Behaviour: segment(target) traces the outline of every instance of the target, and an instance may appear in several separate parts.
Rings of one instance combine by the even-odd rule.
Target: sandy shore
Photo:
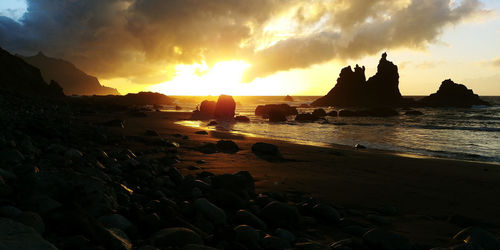
[[[127,117],[124,133],[132,135],[143,134],[145,129],[155,129],[161,136],[178,142],[182,149],[180,153],[182,161],[176,165],[184,175],[200,171],[207,171],[218,174],[248,170],[255,178],[258,191],[304,192],[336,204],[343,212],[355,216],[358,211],[389,209],[395,208],[394,216],[387,217],[388,222],[379,222],[385,227],[405,235],[415,241],[422,241],[433,244],[441,244],[447,241],[465,225],[474,224],[480,225],[495,233],[499,232],[496,225],[500,225],[500,199],[496,198],[500,191],[500,169],[498,165],[446,159],[440,159],[408,157],[389,152],[370,150],[360,150],[343,146],[321,147],[294,144],[289,142],[246,136],[219,131],[208,131],[207,135],[194,134],[201,129],[178,125],[177,122],[188,117],[186,113],[152,112],[146,117]],[[255,156],[250,149],[255,142],[267,142],[278,146],[283,155],[288,161],[276,163],[266,161]],[[196,151],[198,147],[208,142],[215,142],[222,139],[231,139],[242,149],[234,154],[220,153],[206,154]],[[104,113],[100,116],[91,119],[110,119]],[[202,170],[189,170],[190,166],[199,166]],[[202,165],[196,162],[203,159]]]

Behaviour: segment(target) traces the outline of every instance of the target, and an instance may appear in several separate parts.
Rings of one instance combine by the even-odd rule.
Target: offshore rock
[[[435,93],[418,101],[421,105],[425,106],[436,107],[458,107],[467,108],[476,105],[484,105],[489,106],[489,103],[480,99],[478,95],[473,93],[473,91],[462,84],[458,84],[454,82],[450,79],[446,79],[448,80],[443,81],[438,91]]]

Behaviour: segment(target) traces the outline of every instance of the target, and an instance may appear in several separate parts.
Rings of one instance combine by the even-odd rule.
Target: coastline
[[[163,136],[180,134],[187,135],[189,139],[176,139],[181,146],[181,162],[176,165],[184,175],[204,171],[208,171],[217,174],[232,173],[248,170],[256,180],[256,190],[260,192],[276,191],[288,193],[299,192],[329,201],[352,212],[361,209],[370,209],[375,210],[385,207],[393,207],[403,216],[394,218],[391,224],[392,229],[403,233],[413,239],[418,238],[427,242],[437,243],[445,238],[449,239],[460,230],[459,226],[450,222],[450,218],[467,218],[479,224],[485,222],[500,225],[500,217],[497,212],[500,208],[500,200],[494,198],[500,191],[500,187],[496,184],[500,178],[500,168],[493,164],[447,159],[405,157],[377,150],[359,150],[340,145],[327,148],[296,144],[272,139],[246,136],[211,131],[206,135],[194,134],[201,129],[183,126],[174,123],[185,118],[186,113],[174,113],[154,112],[146,118],[130,118],[125,129],[129,133],[142,132],[145,124]],[[256,142],[265,142],[275,144],[288,161],[280,163],[271,163],[258,158],[250,151],[251,145]],[[238,153],[232,154],[221,153],[203,154],[195,149],[207,142],[215,142],[222,139],[233,140],[241,149]],[[189,166],[198,166],[201,170],[189,170]],[[201,159],[203,164],[196,163]]]

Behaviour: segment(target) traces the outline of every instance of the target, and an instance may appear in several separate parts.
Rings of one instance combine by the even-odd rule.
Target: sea
[[[447,158],[496,163],[500,165],[500,97],[493,97],[485,96],[480,98],[489,102],[493,106],[477,106],[470,108],[413,108],[424,114],[416,117],[404,115],[405,109],[398,110],[402,115],[388,118],[370,117],[327,117],[323,120],[311,123],[302,123],[293,121],[293,117],[289,117],[289,121],[280,123],[271,123],[253,113],[258,105],[286,103],[292,106],[297,106],[310,103],[320,97],[316,96],[293,96],[294,102],[286,102],[283,96],[236,96],[236,114],[250,117],[251,123],[222,123],[215,127],[209,127],[207,121],[181,121],[177,123],[186,126],[227,131],[233,133],[277,139],[303,144],[327,147],[337,144],[351,146],[359,144],[371,149],[386,150],[411,156]],[[181,109],[176,110],[173,106],[165,107],[165,111],[176,112],[193,111],[199,103],[205,99],[216,101],[217,97],[196,97],[176,96],[176,103]],[[315,108],[298,108],[298,113],[312,112]],[[340,110],[334,107],[324,107],[325,111]]]

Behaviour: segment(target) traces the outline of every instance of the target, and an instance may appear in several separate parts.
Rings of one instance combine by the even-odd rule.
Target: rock
[[[327,116],[336,117],[338,114],[338,112],[334,110],[329,112],[325,115]]]
[[[320,204],[315,205],[312,210],[313,213],[319,220],[324,221],[328,223],[335,223],[339,222],[340,218],[340,214],[332,207],[328,205],[323,203],[318,203]]]
[[[216,250],[218,249],[214,248],[208,246],[196,244],[187,244],[189,245],[185,245],[182,249],[183,250]]]
[[[365,67],[356,66],[354,70],[349,66],[342,69],[338,78],[335,86],[327,95],[316,100],[310,105],[315,106],[366,106],[381,105],[396,106],[400,105],[403,100],[398,87],[399,83],[398,67],[386,59],[388,54],[384,53],[378,64],[377,73],[367,81],[365,75]]]
[[[201,102],[199,111],[203,113],[213,115],[215,111],[217,103],[215,101],[211,101],[205,100]]]
[[[280,238],[285,240],[289,243],[291,244],[291,243],[295,242],[296,238],[294,234],[287,230],[281,228],[277,228],[274,234],[274,235]]]
[[[408,116],[418,116],[423,115],[423,113],[419,111],[415,110],[408,110],[410,111],[406,111],[404,114]]]
[[[207,143],[205,144],[199,148],[199,151],[205,154],[212,154],[217,152],[217,148],[216,144],[212,143]]]
[[[366,149],[366,146],[360,144],[356,144],[354,147],[354,148],[359,149]]]
[[[279,110],[271,110],[268,112],[269,122],[283,122],[287,121],[286,114]]]
[[[255,228],[262,230],[266,230],[267,226],[264,221],[263,221],[248,210],[238,210],[235,215],[234,219],[237,223],[249,225]]]
[[[68,149],[65,153],[65,157],[69,159],[81,159],[79,158],[83,157],[83,153],[80,151],[76,149],[70,148],[72,149]]]
[[[191,244],[204,244],[201,238],[198,234],[191,230],[187,228],[177,227],[172,228],[166,228],[159,231],[155,233],[151,239],[151,244],[158,247],[162,248],[173,247],[182,247]]]
[[[230,140],[219,140],[216,145],[216,146],[218,150],[219,151],[227,153],[235,153],[239,151],[240,149],[237,145],[237,144]]]
[[[195,134],[206,135],[209,133],[203,130],[201,131],[196,131]]]
[[[16,149],[9,148],[0,151],[0,163],[2,162],[8,164],[17,164],[22,163],[25,159],[24,155]]]
[[[273,201],[271,202],[263,208],[261,213],[262,217],[273,226],[277,227],[292,228],[296,227],[300,220],[300,216],[296,208],[282,202]]]
[[[470,249],[468,247],[476,248],[481,249],[500,249],[500,240],[492,235],[488,232],[481,228],[477,227],[469,227],[462,230],[456,234],[453,238],[455,240],[462,241],[466,243],[466,249]]]
[[[292,102],[295,100],[289,95],[287,95],[284,99],[284,101],[288,102]]]
[[[123,216],[119,214],[112,214],[110,215],[102,216],[97,219],[107,228],[115,228],[120,229],[126,232],[132,229],[134,226],[128,219]]]
[[[215,118],[218,119],[228,120],[233,119],[235,112],[236,104],[232,96],[224,95],[220,95],[216,104],[216,107],[214,113]]]
[[[239,225],[234,228],[236,241],[237,241],[253,249],[254,249],[258,246],[258,242],[260,238],[260,235],[258,231],[252,227],[247,225]]]
[[[264,249],[276,250],[285,249],[290,249],[291,247],[290,243],[286,240],[278,237],[267,235],[262,240],[262,244]]]
[[[350,117],[359,116],[359,112],[358,114],[357,112],[352,110],[343,109],[339,111],[338,114],[339,117]]]
[[[198,211],[208,219],[212,222],[217,225],[225,224],[226,222],[226,215],[224,211],[218,207],[216,206],[205,198],[199,198],[194,201],[194,206],[197,211]]]
[[[319,109],[315,109],[312,114],[314,116],[320,118],[318,117],[322,117],[326,116],[326,114],[325,110],[324,110],[320,108]]]
[[[214,176],[212,179],[212,187],[216,189],[224,189],[235,193],[241,197],[248,199],[250,195],[254,194],[254,180],[250,173],[246,171],[241,171],[235,174],[225,174]]]
[[[300,122],[312,122],[318,119],[319,118],[310,113],[302,113],[304,114],[299,114],[295,117],[295,121]]]
[[[114,119],[110,120],[106,122],[102,123],[102,125],[110,127],[117,127],[124,128],[125,126],[125,122],[123,120],[119,119]]]
[[[419,100],[418,103],[425,106],[434,107],[457,107],[466,108],[471,107],[475,105],[481,105],[490,106],[490,104],[480,99],[478,95],[473,93],[473,91],[469,89],[464,85],[455,83],[450,79],[448,79],[443,81],[437,92]]]
[[[215,126],[219,124],[215,121],[211,121],[206,125],[209,126]]]
[[[296,108],[291,106],[287,104],[269,104],[265,105],[260,105],[256,107],[255,111],[255,115],[265,117],[263,118],[269,117],[271,111],[280,111],[278,112],[285,116],[293,115],[297,115],[298,113]]]
[[[114,228],[110,229],[106,229],[104,237],[105,243],[109,249],[124,250],[130,250],[132,249],[132,245],[126,234],[122,231],[119,229]]]
[[[43,234],[45,231],[45,225],[42,218],[37,213],[31,212],[22,212],[22,213],[15,217],[13,219],[27,226],[31,227],[36,230],[39,234]]]
[[[278,161],[283,160],[283,158],[279,150],[275,145],[266,143],[258,142],[252,145],[252,152],[259,157],[260,157],[269,161]]]
[[[182,107],[181,106],[175,105],[175,110],[182,110]]]
[[[156,131],[151,129],[147,129],[145,132],[145,135],[148,136],[160,137],[160,134]]]
[[[382,229],[376,228],[370,230],[363,235],[363,239],[367,245],[376,249],[391,250],[395,249],[402,250],[408,250],[412,249],[412,245],[408,239],[401,235],[391,232]]]
[[[236,122],[250,122],[250,119],[248,117],[244,116],[236,116],[235,119]]]
[[[300,103],[299,108],[310,108],[311,106],[309,104],[305,103],[301,104]]]
[[[43,239],[33,228],[7,218],[0,218],[0,248],[5,249],[28,249],[53,250],[57,249],[54,245]]]

